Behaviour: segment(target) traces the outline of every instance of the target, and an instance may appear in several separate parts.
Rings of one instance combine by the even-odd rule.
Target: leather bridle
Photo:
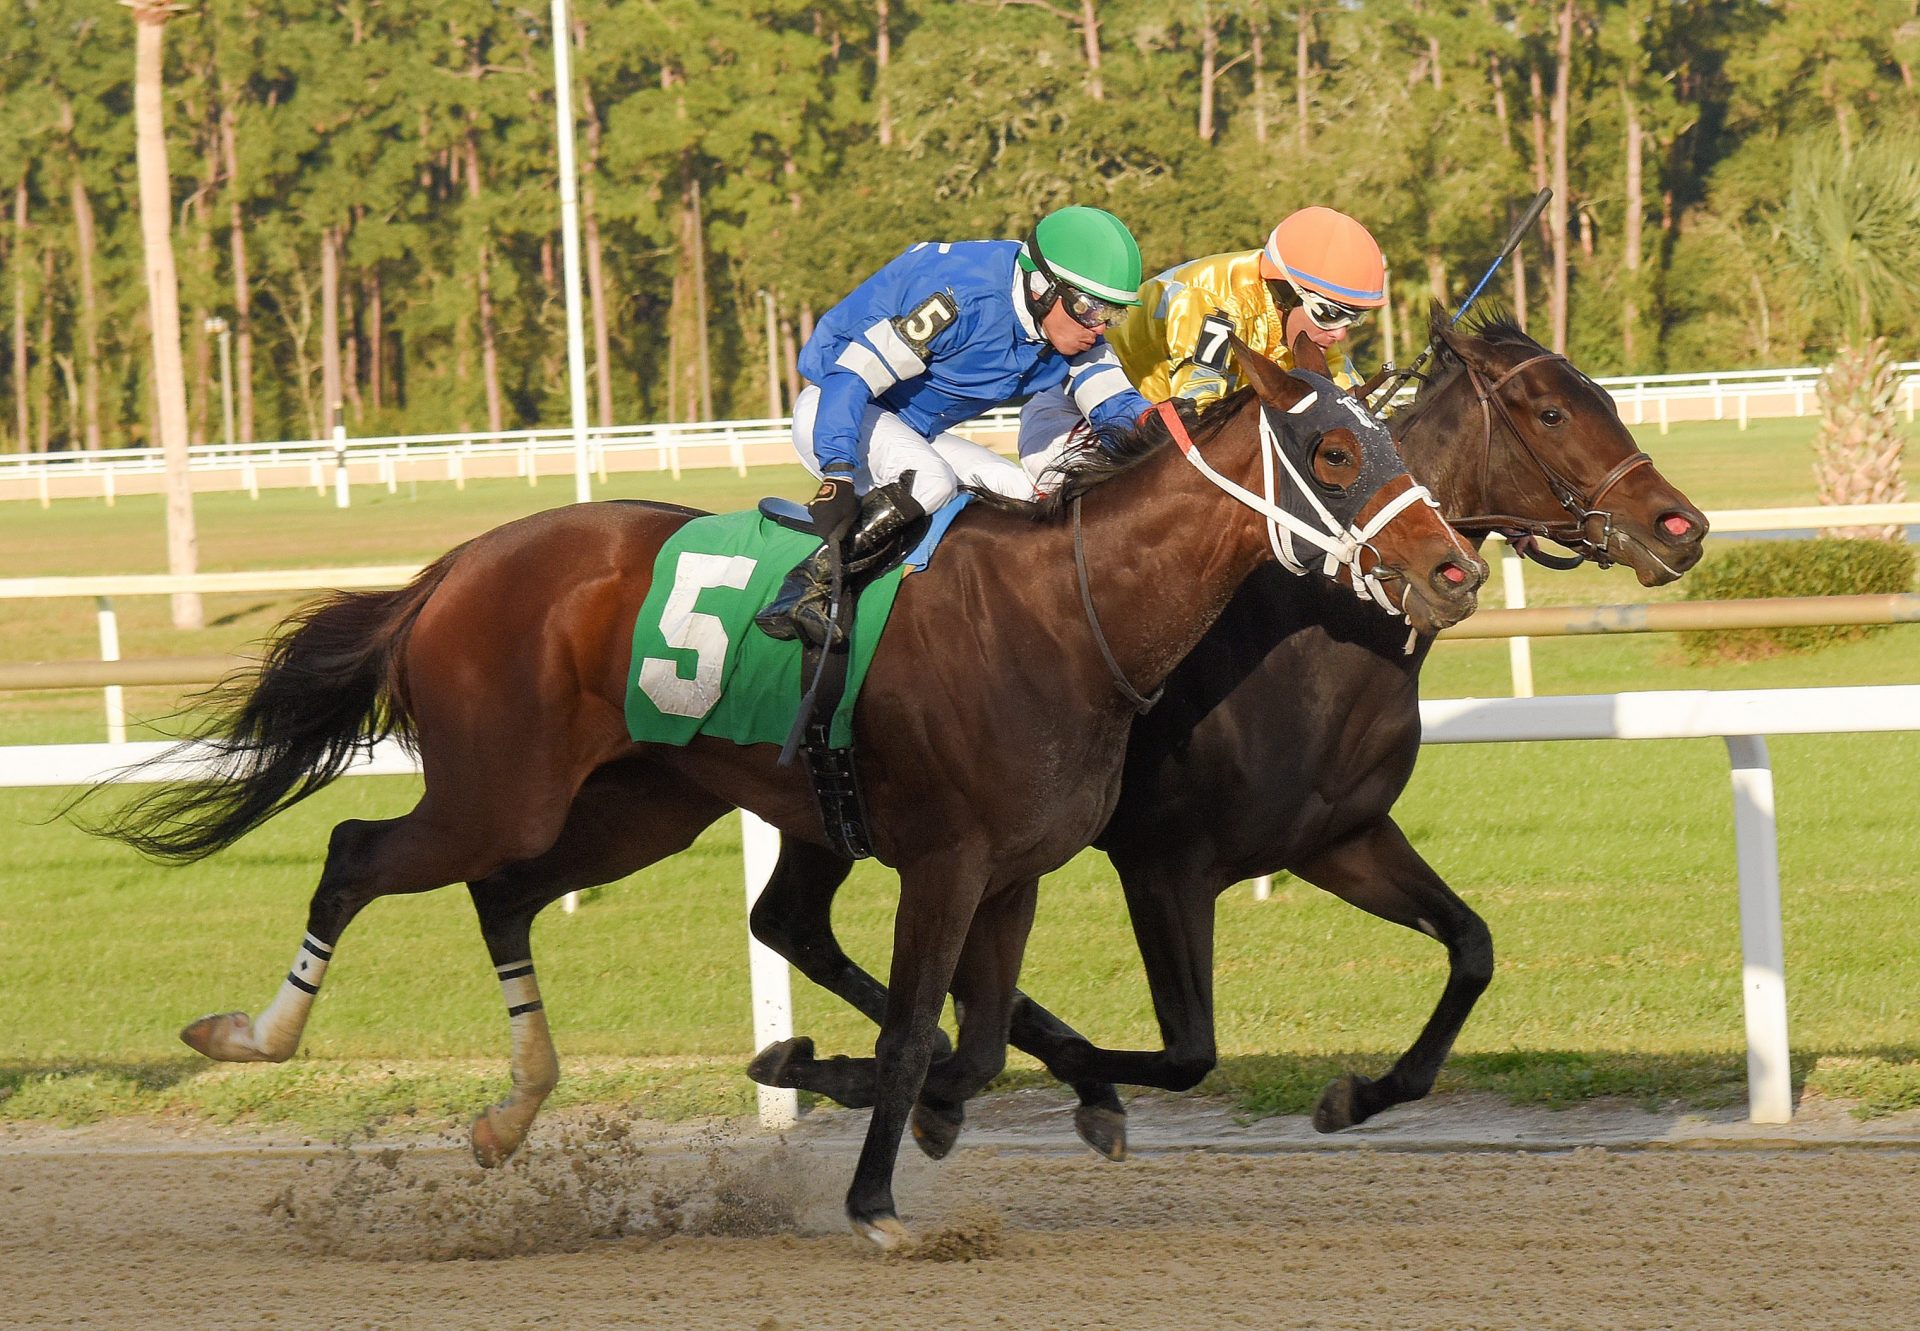
[[[1567,520],[1545,521],[1508,514],[1489,513],[1449,518],[1450,525],[1468,535],[1500,534],[1521,554],[1553,569],[1570,569],[1590,560],[1603,569],[1613,564],[1614,514],[1602,506],[1607,495],[1629,474],[1652,461],[1646,453],[1636,451],[1614,466],[1588,494],[1543,458],[1520,428],[1500,393],[1522,371],[1544,362],[1572,363],[1560,353],[1544,352],[1523,360],[1491,380],[1462,357],[1455,356],[1475,392],[1483,417],[1482,494],[1490,493],[1495,414],[1543,478],[1554,497],[1568,514]],[[1540,550],[1538,541],[1547,539],[1574,552],[1570,557]]]

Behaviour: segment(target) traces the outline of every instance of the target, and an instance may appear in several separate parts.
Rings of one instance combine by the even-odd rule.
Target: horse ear
[[[1332,377],[1323,349],[1311,339],[1304,329],[1294,338],[1292,346],[1295,368],[1320,374],[1324,377]]]
[[[1229,343],[1236,364],[1249,380],[1262,402],[1284,412],[1312,390],[1304,381],[1293,377],[1279,366],[1251,348],[1235,335],[1229,334]]]
[[[1437,301],[1431,301],[1430,305],[1429,320],[1430,335],[1436,352],[1449,353],[1456,359],[1461,359],[1464,335],[1456,331],[1450,324],[1450,317],[1444,307]]]

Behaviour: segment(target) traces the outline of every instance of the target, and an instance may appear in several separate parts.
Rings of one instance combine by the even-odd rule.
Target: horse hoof
[[[194,1050],[214,1060],[232,1062],[285,1061],[260,1050],[254,1042],[251,1018],[245,1011],[205,1015],[182,1029],[180,1039]]]
[[[1074,1111],[1074,1126],[1079,1137],[1102,1157],[1113,1162],[1125,1161],[1127,1153],[1127,1120],[1124,1112],[1096,1106],[1081,1105]]]
[[[795,1037],[768,1045],[748,1064],[746,1072],[750,1079],[759,1084],[771,1087],[794,1087],[797,1083],[793,1080],[790,1068],[795,1061],[811,1062],[814,1058],[814,1043],[809,1037]]]
[[[853,1218],[852,1226],[856,1235],[869,1241],[886,1253],[894,1255],[904,1254],[911,1251],[915,1245],[915,1239],[906,1226],[895,1216],[888,1214],[868,1219]]]
[[[916,1103],[909,1118],[913,1139],[925,1155],[934,1160],[942,1160],[948,1155],[956,1141],[964,1122],[964,1107],[958,1107],[948,1110]]]
[[[493,1169],[504,1165],[512,1157],[523,1139],[516,1139],[508,1143],[494,1125],[489,1112],[483,1111],[474,1119],[470,1129],[470,1143],[474,1159],[482,1168]]]
[[[1356,1125],[1368,1116],[1360,1110],[1358,1103],[1359,1091],[1371,1082],[1355,1074],[1347,1074],[1336,1079],[1326,1087],[1315,1107],[1312,1122],[1317,1132],[1331,1133]]]

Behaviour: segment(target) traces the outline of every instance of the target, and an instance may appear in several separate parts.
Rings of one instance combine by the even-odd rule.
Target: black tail
[[[221,710],[209,724],[155,762],[164,761],[199,743],[214,750],[213,776],[193,782],[158,787],[87,830],[121,840],[150,857],[179,864],[200,860],[232,844],[251,829],[333,781],[358,752],[393,734],[412,739],[400,662],[407,637],[423,606],[461,552],[458,547],[428,567],[402,590],[370,593],[335,593],[292,616],[275,635],[260,666],[224,682],[214,695]]]

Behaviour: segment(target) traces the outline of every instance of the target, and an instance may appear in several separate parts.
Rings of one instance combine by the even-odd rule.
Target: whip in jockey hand
[[[823,316],[800,354],[798,369],[812,383],[796,398],[792,436],[801,461],[823,483],[808,506],[824,546],[795,569],[776,598],[755,620],[770,636],[827,644],[839,631],[830,621],[831,567],[827,543],[838,543],[849,576],[884,565],[900,532],[949,501],[964,482],[1019,499],[1034,497],[1033,485],[1020,465],[950,431],[952,427],[1006,402],[1057,387],[1097,431],[1130,425],[1151,406],[1134,388],[1101,333],[1138,300],[1142,269],[1138,247],[1124,224],[1104,210],[1075,206],[1049,213],[1021,241],[921,242],[897,256]]]
[[[1180,264],[1147,281],[1139,291],[1140,310],[1110,331],[1109,338],[1129,378],[1148,399],[1185,398],[1199,408],[1222,397],[1245,382],[1232,362],[1229,334],[1283,368],[1294,369],[1293,340],[1303,332],[1325,353],[1334,380],[1350,388],[1358,379],[1341,343],[1366,312],[1385,304],[1385,259],[1369,231],[1353,218],[1326,207],[1309,207],[1290,214],[1272,230],[1264,248],[1209,256]],[[1080,417],[1060,393],[1042,393],[1023,407],[1019,449],[1025,470],[1036,479],[1079,443],[1070,436]]]

